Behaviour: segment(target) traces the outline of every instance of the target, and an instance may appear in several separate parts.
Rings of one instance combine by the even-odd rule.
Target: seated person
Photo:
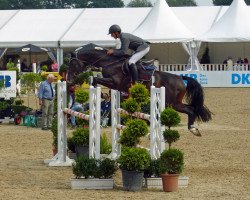
[[[102,93],[102,98],[104,99],[101,103],[101,115],[106,114],[104,113],[109,113],[111,109],[111,102],[110,95],[107,93]]]
[[[69,97],[69,101],[68,108],[69,108],[73,110],[78,112],[82,112],[83,111],[83,107],[81,103],[75,101],[75,86],[71,86],[69,90],[70,94]],[[76,121],[75,116],[71,116],[71,123],[73,130],[76,126]]]

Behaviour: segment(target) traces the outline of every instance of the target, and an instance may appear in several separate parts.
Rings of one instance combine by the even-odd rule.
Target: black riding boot
[[[130,72],[132,77],[132,81],[133,83],[138,82],[138,72],[137,68],[135,64],[132,64],[128,67],[130,68]]]

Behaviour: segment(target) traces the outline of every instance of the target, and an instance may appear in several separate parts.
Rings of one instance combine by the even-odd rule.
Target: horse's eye
[[[75,71],[74,76],[77,76],[77,72],[76,73]]]

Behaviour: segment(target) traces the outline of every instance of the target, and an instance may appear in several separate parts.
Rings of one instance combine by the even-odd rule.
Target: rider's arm
[[[113,55],[118,56],[122,56],[127,55],[127,52],[129,48],[130,40],[127,38],[121,38],[121,48],[119,49],[114,49]]]

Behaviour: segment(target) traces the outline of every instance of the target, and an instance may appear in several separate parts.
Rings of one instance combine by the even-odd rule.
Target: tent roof
[[[154,6],[146,17],[143,21],[133,33],[134,34],[145,39],[150,41],[151,42],[179,42],[191,40],[195,37],[193,33],[189,30],[187,28],[177,17],[174,13],[173,11],[168,5],[165,0],[158,0]]]
[[[235,42],[250,41],[250,24],[248,23],[250,19],[250,10],[249,8],[244,1],[245,0],[234,0],[230,6],[221,18],[215,23],[213,25],[210,30],[199,38],[201,41],[216,42]]]
[[[106,45],[115,45],[115,40],[109,35],[107,35],[109,27],[114,24],[119,24],[124,32],[131,32],[136,29],[136,28],[143,20],[151,8],[107,8],[105,9],[86,9],[84,13],[79,17],[75,23],[67,33],[62,38],[60,42],[62,47],[77,46],[81,46],[90,42],[105,46]]]
[[[83,10],[83,9],[50,9],[46,10],[21,10],[4,26],[0,30],[0,47],[17,47],[25,45],[31,43],[31,44],[39,46],[54,47],[58,46],[58,42],[61,36],[67,31],[70,26]]]

